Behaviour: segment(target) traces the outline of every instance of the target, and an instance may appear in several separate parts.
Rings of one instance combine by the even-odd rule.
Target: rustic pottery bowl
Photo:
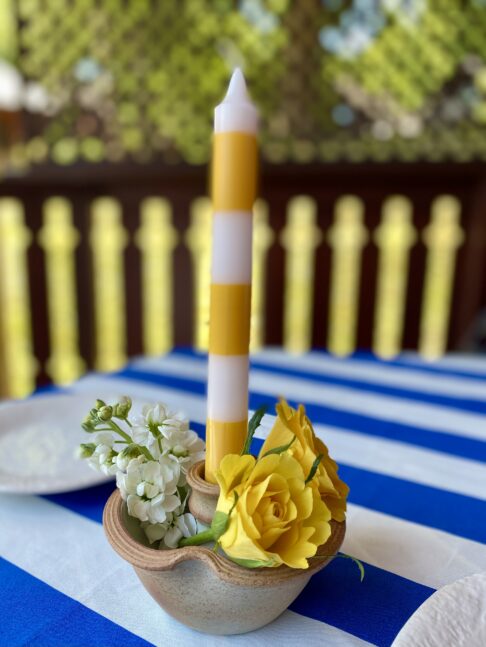
[[[115,551],[132,566],[146,589],[161,607],[172,616],[189,627],[205,633],[229,635],[248,632],[260,628],[277,618],[293,601],[303,589],[313,575],[327,565],[342,544],[345,532],[345,523],[332,522],[332,533],[327,543],[320,547],[318,553],[323,559],[313,559],[308,569],[292,569],[288,567],[248,569],[238,566],[223,556],[203,546],[193,546],[170,550],[160,550],[150,547],[137,521],[128,515],[125,503],[117,489],[109,499],[104,509],[103,524],[108,539]]]

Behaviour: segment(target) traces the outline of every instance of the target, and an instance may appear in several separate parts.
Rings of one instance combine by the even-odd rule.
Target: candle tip
[[[238,66],[233,72],[228,88],[226,96],[227,100],[229,97],[236,99],[248,100],[248,94],[245,79],[241,70]]]
[[[221,103],[215,109],[215,133],[234,131],[246,132],[256,134],[258,127],[258,113],[250,98],[248,93],[244,76],[240,68],[237,68],[233,71],[226,95]]]

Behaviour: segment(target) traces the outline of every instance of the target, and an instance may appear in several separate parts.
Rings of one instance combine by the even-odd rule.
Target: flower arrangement
[[[127,396],[111,406],[98,399],[81,426],[93,435],[93,442],[80,445],[80,454],[92,468],[116,475],[116,482],[130,516],[138,519],[150,544],[157,542],[162,549],[212,543],[215,551],[220,550],[232,561],[247,568],[288,566],[297,569],[307,569],[318,550],[331,536],[331,520],[342,522],[345,518],[348,487],[338,476],[338,468],[323,442],[317,437],[302,405],[295,409],[282,400],[276,406],[277,418],[257,457],[250,455],[251,442],[267,408],[258,409],[250,420],[246,442],[240,455],[232,454],[224,456],[216,475],[220,492],[212,522],[209,527],[202,524],[189,512],[188,499],[191,491],[185,476],[189,468],[204,457],[204,443],[189,427],[189,421],[180,414],[172,413],[165,404],[146,405],[139,416],[130,417],[132,402]]]
[[[188,511],[187,503],[190,489],[186,481],[186,475],[190,466],[204,457],[204,443],[189,426],[189,421],[179,414],[171,412],[167,406],[162,403],[144,406],[140,415],[129,418],[132,402],[130,398],[124,397],[111,406],[98,399],[81,425],[84,430],[93,435],[93,442],[80,445],[80,456],[86,459],[91,468],[109,475],[116,475],[116,482],[122,497],[126,501],[129,515],[138,519],[150,543],[160,542],[160,548],[176,548],[181,538],[195,535],[202,527]]]

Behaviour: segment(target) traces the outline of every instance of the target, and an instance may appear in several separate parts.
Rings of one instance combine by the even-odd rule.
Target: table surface
[[[112,551],[104,536],[101,524],[103,505],[115,485],[111,483],[81,491],[48,496],[0,495],[0,646],[30,645],[68,647],[96,645],[230,645],[297,644],[334,646],[389,645],[414,611],[439,588],[465,576],[486,570],[486,357],[450,356],[430,365],[411,353],[386,363],[362,353],[344,361],[318,351],[296,358],[270,348],[252,358],[250,405],[252,409],[285,395],[292,404],[303,402],[319,436],[328,444],[332,456],[340,465],[340,474],[350,487],[347,534],[342,550],[364,561],[366,573],[363,583],[350,560],[338,559],[313,578],[301,595],[279,619],[261,630],[241,636],[215,638],[191,631],[166,615],[146,593],[131,568]],[[204,434],[206,357],[181,349],[161,359],[136,359],[123,371],[111,375],[89,374],[67,391],[102,396],[117,393],[149,401],[159,400],[187,413],[196,432]],[[269,417],[254,439],[257,450],[271,421]]]

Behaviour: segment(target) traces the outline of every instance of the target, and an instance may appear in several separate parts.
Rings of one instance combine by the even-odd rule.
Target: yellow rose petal
[[[317,551],[317,546],[309,542],[297,542],[287,549],[279,550],[278,553],[283,562],[292,568],[298,568],[305,569],[309,566],[307,559],[314,556]]]
[[[263,560],[269,559],[268,553],[267,553],[254,542],[246,533],[243,525],[236,520],[236,535],[234,540],[230,546],[226,539],[226,533],[220,538],[220,543],[224,551],[231,557],[238,559]]]
[[[235,488],[241,481],[246,479],[247,474],[251,471],[255,463],[255,458],[250,455],[245,455],[227,454],[222,460],[219,468],[216,473],[216,477],[222,493],[226,494]]]
[[[253,486],[248,493],[246,502],[246,506],[249,514],[253,514],[254,511],[257,507],[261,499],[265,494],[271,479],[271,475],[268,475],[265,479]]]
[[[252,539],[258,539],[261,535],[262,521],[259,515],[255,514],[254,509],[250,512],[247,500],[250,493],[249,491],[244,491],[237,504],[234,512],[238,515],[241,523],[248,536]]]
[[[280,459],[279,463],[276,467],[276,473],[282,475],[286,480],[295,479],[305,479],[305,476],[301,466],[297,460],[290,455],[284,453],[280,455]]]
[[[295,493],[292,499],[296,507],[297,511],[297,517],[302,520],[307,518],[311,515],[313,508],[314,503],[314,499],[311,487],[308,487],[298,493]]]
[[[272,546],[285,531],[285,528],[272,527],[265,533],[261,537],[259,542],[263,549],[267,550],[271,548]]]
[[[254,468],[248,479],[250,483],[255,484],[259,483],[270,475],[274,473],[279,463],[279,455],[274,454],[259,459],[256,463]]]

